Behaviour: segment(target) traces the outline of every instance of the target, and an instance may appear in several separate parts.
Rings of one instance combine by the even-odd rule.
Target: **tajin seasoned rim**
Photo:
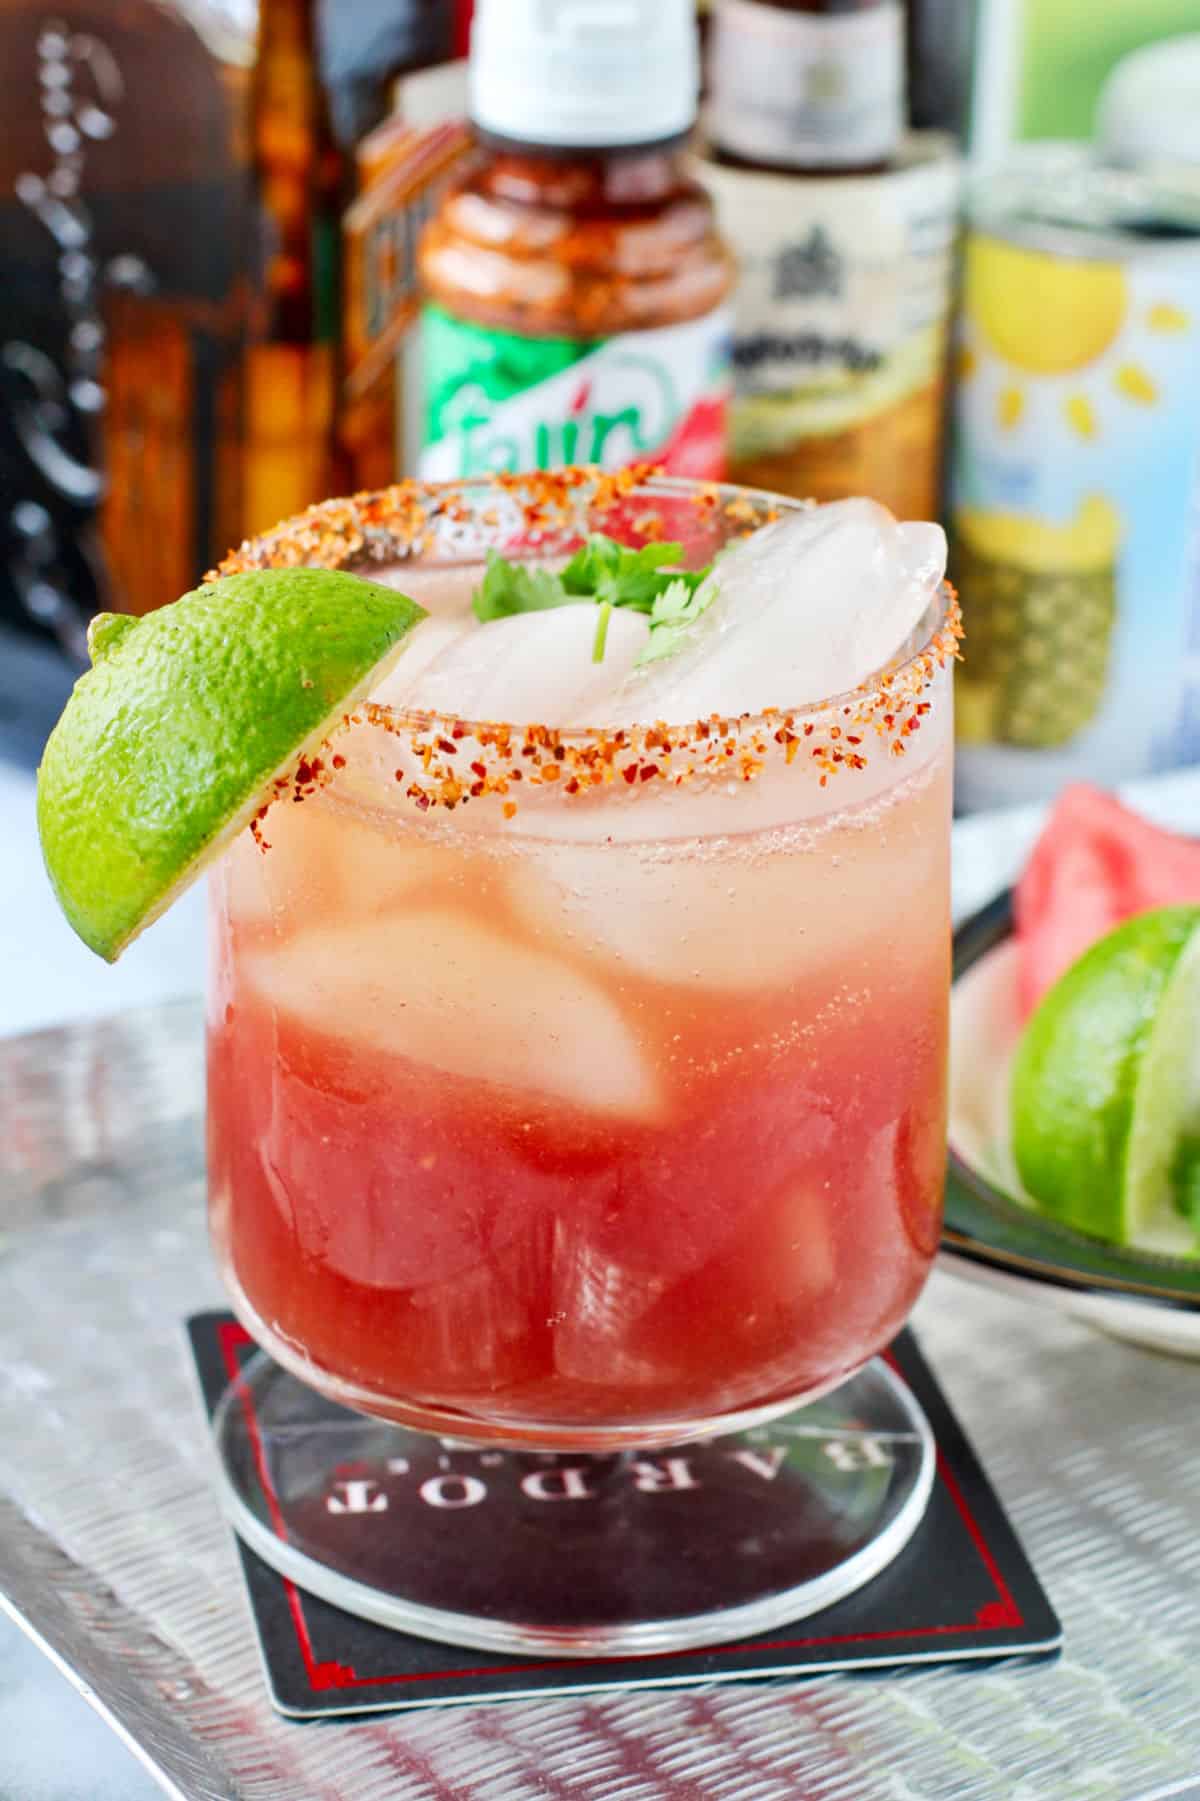
[[[540,789],[575,798],[613,787],[628,793],[713,779],[752,781],[775,755],[815,771],[819,783],[866,768],[872,757],[901,758],[932,706],[927,693],[939,672],[957,657],[962,634],[960,609],[953,589],[944,582],[927,616],[930,625],[921,645],[849,692],[800,707],[625,728],[562,727],[471,720],[362,702],[340,725],[374,726],[391,736],[396,757],[394,779],[417,809],[451,808],[488,795],[500,796],[506,818],[515,815],[521,794]],[[585,467],[439,483],[403,482],[385,489],[321,503],[236,549],[206,578],[265,567],[320,566],[370,574],[372,565],[411,560],[431,568],[476,563],[489,545],[529,557],[567,553],[616,511],[625,542],[680,535],[680,504],[696,510],[698,532],[728,543],[805,504],[760,491],[662,476],[647,464],[611,474]],[[334,778],[344,765],[335,728],[325,746],[276,787],[298,799]],[[665,526],[655,503],[675,515]]]

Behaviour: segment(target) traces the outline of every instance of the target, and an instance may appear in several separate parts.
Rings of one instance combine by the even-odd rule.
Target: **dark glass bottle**
[[[906,11],[906,58],[909,120],[914,130],[934,129],[950,133],[962,143],[967,140],[970,124],[970,104],[978,22],[977,0],[908,0]]]
[[[239,265],[245,230],[244,114],[249,45],[219,0],[176,6],[153,0],[67,0],[52,9],[31,0],[0,0],[0,92],[6,125],[0,145],[0,617],[32,623],[81,658],[86,617],[101,607],[144,612],[186,589],[238,531],[238,386],[241,316]]]
[[[336,347],[339,313],[338,252],[342,198],[342,168],[317,67],[314,0],[261,0],[256,56],[248,106],[254,217],[250,264],[252,284],[244,367],[243,516],[247,532],[260,532],[338,487],[335,420],[337,382]]]

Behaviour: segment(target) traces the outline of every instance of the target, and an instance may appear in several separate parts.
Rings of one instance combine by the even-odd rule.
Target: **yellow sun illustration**
[[[1083,368],[1097,358],[1117,337],[1125,318],[1127,297],[1124,273],[1118,264],[1066,260],[980,235],[969,242],[966,261],[966,303],[981,332],[996,354],[1017,368],[1035,374],[1059,374]]]
[[[1057,377],[1085,371],[1106,355],[1132,324],[1130,293],[1122,265],[1110,261],[1062,258],[979,234],[968,242],[965,272],[965,308],[984,345],[1010,369],[1035,377]],[[1123,401],[1141,407],[1152,407],[1159,399],[1159,383],[1137,363],[1125,357],[1110,373],[1110,390]],[[1080,389],[1066,393],[1061,402],[1063,420],[1076,437],[1094,442],[1102,433],[1095,389],[1090,394]],[[1185,332],[1192,322],[1180,307],[1161,301],[1147,307],[1139,325],[1149,333],[1166,334]],[[995,401],[997,426],[1004,431],[1015,430],[1026,415],[1026,395],[1020,382],[1007,381]],[[979,360],[968,351],[960,364],[960,377],[971,379]]]

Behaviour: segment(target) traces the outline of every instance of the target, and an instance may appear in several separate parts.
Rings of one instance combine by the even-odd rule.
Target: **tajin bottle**
[[[583,461],[613,467],[648,457],[676,473],[716,479],[724,467],[732,261],[716,230],[711,201],[688,169],[684,145],[695,119],[698,84],[697,27],[691,0],[637,0],[606,10],[573,0],[484,0],[476,9],[471,45],[471,115],[479,148],[448,188],[422,239],[424,414],[421,474],[449,478]]]
[[[863,173],[886,166],[899,148],[905,124],[905,61],[904,16],[901,0],[716,0],[710,67],[713,140],[730,160],[795,171]]]

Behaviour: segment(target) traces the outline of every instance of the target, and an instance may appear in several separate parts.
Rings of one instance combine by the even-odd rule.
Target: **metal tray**
[[[192,1801],[648,1801],[900,1801],[1130,1801],[1169,1789],[1200,1772],[1200,1460],[1194,1456],[1195,1368],[1109,1342],[1054,1310],[934,1278],[914,1322],[1064,1620],[1065,1652],[1057,1663],[986,1669],[930,1668],[904,1673],[492,1705],[310,1726],[281,1720],[267,1701],[231,1541],[215,1502],[207,1436],[181,1329],[186,1314],[222,1301],[204,1237],[202,1183],[200,1018],[194,1005],[179,1004],[0,1043],[0,1587],[12,1608],[136,1749],[169,1794]]]

